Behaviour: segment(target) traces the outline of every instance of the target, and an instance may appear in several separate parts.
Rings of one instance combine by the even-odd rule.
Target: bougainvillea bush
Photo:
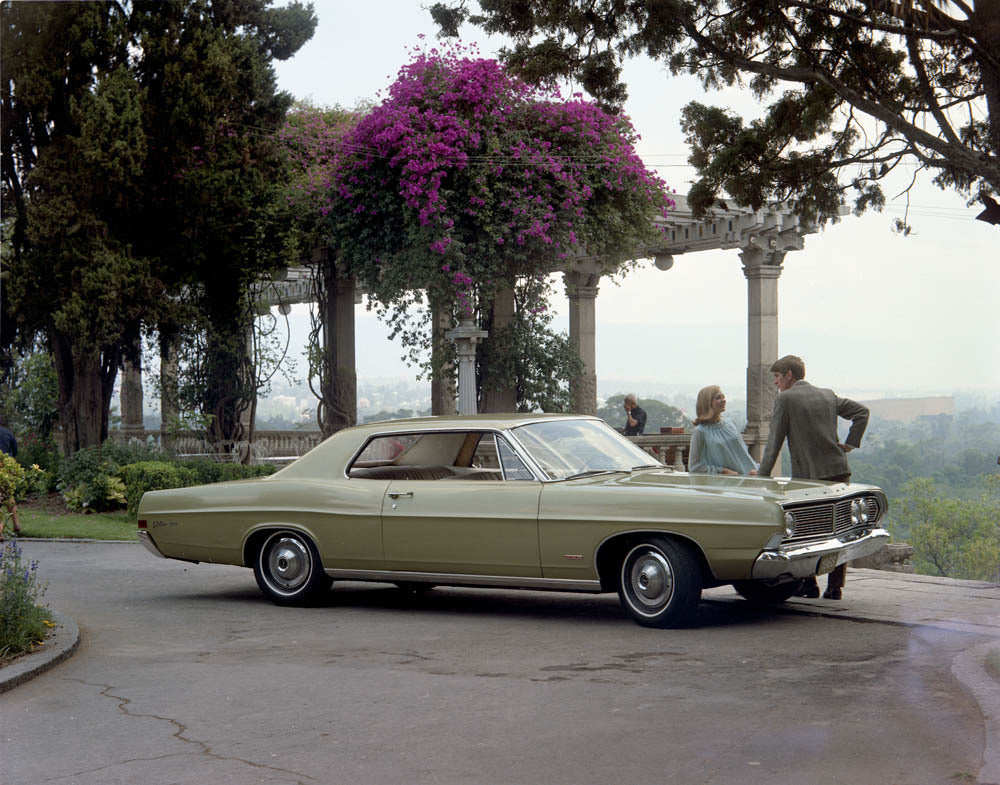
[[[633,149],[638,136],[626,116],[609,114],[577,95],[565,101],[553,90],[531,86],[507,73],[498,61],[478,57],[473,50],[458,47],[414,51],[413,60],[402,68],[383,100],[347,128],[323,130],[321,113],[308,123],[298,116],[288,132],[305,176],[295,196],[314,211],[345,275],[355,276],[398,326],[411,306],[421,304],[423,289],[434,306],[453,305],[459,317],[477,311],[482,319],[496,289],[553,272],[581,255],[600,255],[609,272],[617,271],[643,244],[654,239],[653,218],[673,206],[663,182],[645,167]]]

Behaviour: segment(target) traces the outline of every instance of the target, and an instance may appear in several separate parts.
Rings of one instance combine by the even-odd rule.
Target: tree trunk
[[[64,451],[68,455],[87,447],[100,445],[107,439],[110,414],[110,405],[122,354],[120,347],[106,347],[100,353],[74,357],[71,340],[66,336],[53,330],[49,335],[58,379],[60,416],[64,440]]]
[[[330,262],[324,266],[325,311],[322,315],[323,327],[323,350],[325,358],[322,364],[324,372],[321,376],[322,409],[321,428],[324,437],[357,424],[357,393],[355,319],[355,283],[353,279],[338,278],[334,263]]]

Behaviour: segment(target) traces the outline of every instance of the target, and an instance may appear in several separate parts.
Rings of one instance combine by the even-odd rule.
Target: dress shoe
[[[801,586],[796,592],[795,596],[807,598],[817,598],[820,596],[818,586],[814,579],[810,581],[808,579],[803,581]]]
[[[834,600],[842,600],[842,590],[839,588],[827,588],[823,594],[823,599]]]

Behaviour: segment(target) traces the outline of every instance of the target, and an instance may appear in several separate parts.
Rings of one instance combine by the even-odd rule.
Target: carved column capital
[[[743,273],[748,280],[757,279],[775,279],[779,278],[783,270],[782,264],[785,256],[785,251],[767,251],[753,247],[747,247],[740,251],[740,256],[743,263]]]

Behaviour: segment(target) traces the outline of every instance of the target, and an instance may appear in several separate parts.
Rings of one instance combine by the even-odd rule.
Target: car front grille
[[[836,502],[826,502],[785,508],[790,512],[795,516],[795,530],[793,536],[784,540],[786,542],[796,542],[805,540],[827,538],[833,535],[839,536],[850,532],[855,529],[868,529],[875,525],[880,515],[879,501],[873,496],[862,497],[868,506],[869,521],[859,526],[852,525],[850,511],[851,503],[855,497],[840,500]]]

